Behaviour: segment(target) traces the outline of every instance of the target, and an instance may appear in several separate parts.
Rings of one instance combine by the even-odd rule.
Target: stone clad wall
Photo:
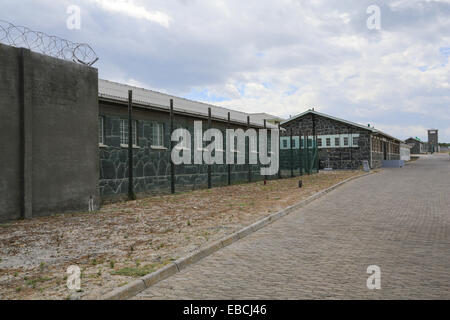
[[[337,169],[358,169],[362,164],[362,160],[370,161],[370,135],[369,131],[364,129],[331,119],[323,117],[318,115],[314,115],[315,129],[316,135],[334,135],[339,134],[343,135],[350,134],[359,134],[358,147],[323,148],[319,148],[319,168],[330,167]],[[313,135],[313,114],[307,114],[282,126],[287,130],[280,135],[289,136],[292,129],[292,136],[305,135]]]
[[[138,148],[134,148],[133,156],[134,168],[134,187],[136,193],[155,194],[165,194],[170,193],[170,125],[169,113],[141,108],[133,108],[133,118],[138,121]],[[100,102],[100,114],[104,119],[105,147],[100,147],[100,195],[106,200],[125,197],[128,191],[128,148],[120,147],[120,119],[127,119],[127,109],[125,105],[112,104],[105,102]],[[175,186],[176,192],[207,188],[207,165],[187,164],[175,165]],[[179,115],[176,114],[174,120],[174,128],[187,128],[191,134],[191,154],[193,159],[194,120],[202,120],[204,132],[207,128],[207,120]],[[228,170],[226,164],[220,165],[214,164],[211,177],[213,187],[228,184]],[[165,150],[161,150],[152,148],[152,127],[155,122],[164,123],[164,144]],[[232,183],[248,182],[248,165],[232,165],[231,176]],[[261,180],[260,165],[251,165],[252,175],[252,181]],[[212,121],[212,127],[222,130],[224,139],[224,151],[225,149],[225,135],[226,123]],[[236,124],[230,127],[234,129],[239,128]],[[246,127],[241,127],[244,131]]]

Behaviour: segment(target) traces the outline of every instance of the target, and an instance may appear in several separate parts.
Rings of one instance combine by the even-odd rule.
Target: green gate
[[[281,137],[281,139],[288,139],[287,147],[280,140],[280,173],[281,177],[285,178],[299,176],[306,174],[318,173],[319,164],[318,153],[317,138],[309,136],[306,140],[306,136],[300,139],[297,137]]]

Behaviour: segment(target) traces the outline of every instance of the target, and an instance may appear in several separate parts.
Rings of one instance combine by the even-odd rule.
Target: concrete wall
[[[0,68],[2,72],[0,79],[0,138],[0,168],[0,221],[41,216],[70,211],[88,211],[88,200],[92,197],[98,207],[98,178],[99,174],[98,159],[98,75],[96,69],[89,67],[35,53],[25,49],[20,49],[0,44]]]

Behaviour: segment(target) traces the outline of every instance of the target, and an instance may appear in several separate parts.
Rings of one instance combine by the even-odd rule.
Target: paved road
[[[450,157],[446,155],[437,155],[416,161],[401,169],[387,169],[380,173],[355,180],[249,236],[219,251],[196,264],[146,290],[138,295],[136,299],[325,299],[384,299],[401,298],[411,299],[428,298],[450,299]],[[381,269],[381,290],[369,290],[366,285],[368,276],[366,272],[369,265],[378,265]]]

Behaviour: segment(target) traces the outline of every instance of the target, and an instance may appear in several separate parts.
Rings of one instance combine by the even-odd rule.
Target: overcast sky
[[[79,42],[87,42],[93,47],[100,59],[95,65],[101,78],[130,84],[248,112],[266,112],[286,118],[314,107],[321,112],[363,124],[370,124],[402,139],[417,136],[426,141],[427,128],[438,128],[441,142],[450,142],[450,83],[448,59],[450,55],[450,0],[393,0],[387,1],[367,0],[271,0],[203,0],[57,0],[1,0],[0,5],[0,19]],[[67,29],[67,7],[77,5],[81,10],[81,29]],[[367,28],[367,20],[372,14],[366,11],[371,4],[380,7],[381,30]]]

